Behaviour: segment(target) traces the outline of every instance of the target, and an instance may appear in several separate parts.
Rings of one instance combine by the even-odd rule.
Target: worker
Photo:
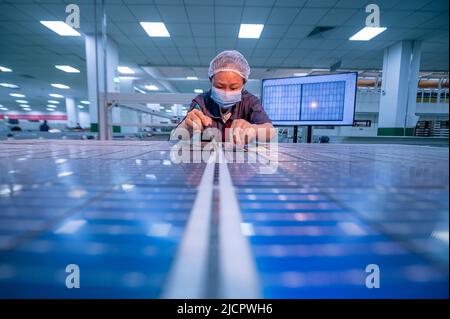
[[[43,124],[41,124],[39,128],[41,132],[48,132],[50,128],[48,124],[47,125],[47,120],[44,120]]]
[[[185,128],[194,133],[203,131],[207,128],[216,128],[221,134],[222,141],[229,141],[241,145],[247,144],[255,139],[269,141],[275,134],[275,130],[268,116],[261,105],[259,98],[243,89],[249,78],[250,70],[248,62],[240,52],[232,50],[219,53],[210,63],[208,74],[211,84],[211,89],[193,99],[187,114],[178,127]]]

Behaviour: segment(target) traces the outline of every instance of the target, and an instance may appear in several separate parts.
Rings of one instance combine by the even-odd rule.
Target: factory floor
[[[209,150],[204,160],[193,160],[195,151],[188,149],[190,161],[180,161],[173,142],[34,140],[0,141],[0,297],[7,298],[261,298],[448,298],[449,210],[449,148],[407,145],[325,144],[280,144],[266,153],[258,154],[251,148],[247,151],[221,149]]]

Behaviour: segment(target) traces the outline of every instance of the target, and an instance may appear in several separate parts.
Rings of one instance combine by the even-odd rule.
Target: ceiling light
[[[365,27],[359,31],[351,37],[350,36],[349,40],[356,41],[367,41],[373,38],[387,29],[386,27]]]
[[[307,76],[309,73],[294,73],[293,75],[297,77]]]
[[[62,21],[40,21],[40,23],[55,32],[61,36],[80,36],[81,34],[77,31],[64,22]]]
[[[118,78],[120,83],[121,80],[137,80],[141,78],[134,76],[119,75]]]
[[[139,88],[135,86],[133,87],[135,91],[139,92],[140,93],[145,94],[147,93],[143,90],[142,90]]]
[[[198,80],[198,77],[194,76],[189,76],[185,78],[188,80]]]
[[[261,34],[264,27],[264,24],[242,24],[241,23],[238,37],[241,38],[259,38]]]
[[[52,108],[48,108],[45,110],[50,111],[54,111],[56,110]]]
[[[52,108],[56,108],[57,106],[56,105],[48,104],[47,103],[47,107]]]
[[[7,83],[0,83],[0,87],[1,86],[8,88],[19,88],[19,86],[13,84]]]
[[[12,72],[12,70],[8,68],[1,66],[0,67],[0,72]]]
[[[21,104],[18,106],[28,108],[31,107],[27,104]]]
[[[76,106],[80,109],[84,109],[84,107],[85,106],[81,105]]]
[[[48,103],[57,104],[61,103],[60,102],[55,100],[48,100]]]
[[[64,98],[64,96],[59,94],[55,94],[52,93],[48,95],[55,98]]]
[[[27,111],[31,111],[31,108],[23,108],[23,110]]]
[[[198,94],[204,93],[203,92],[203,90],[201,89],[194,89],[194,92]]]
[[[126,66],[118,66],[117,69],[119,73],[124,74],[135,74],[135,71],[130,68]]]
[[[0,106],[0,110],[7,111],[8,109],[9,108],[1,107]]]
[[[70,87],[66,85],[58,83],[53,83],[50,85],[56,88],[63,89],[69,89]]]
[[[14,93],[10,93],[9,95],[13,97],[17,97],[22,98],[26,96],[24,94]]]
[[[79,73],[81,72],[77,69],[71,66],[67,65],[55,65],[56,68],[65,72],[70,73]]]
[[[29,102],[25,100],[24,100],[14,100],[18,103],[24,103],[25,104]]]
[[[80,103],[88,105],[90,104],[90,102],[85,100],[81,100],[83,101],[80,101]]]
[[[140,24],[148,35],[151,37],[170,37],[170,35],[164,23],[160,22],[140,22]]]
[[[160,89],[155,85],[146,85],[145,87],[146,89],[152,91],[156,91]]]

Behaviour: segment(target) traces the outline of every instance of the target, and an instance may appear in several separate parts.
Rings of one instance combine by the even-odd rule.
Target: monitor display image
[[[271,79],[267,79],[263,80],[262,89],[262,102],[264,108],[274,125],[353,125],[356,93],[357,75],[355,71],[350,73],[345,73]]]

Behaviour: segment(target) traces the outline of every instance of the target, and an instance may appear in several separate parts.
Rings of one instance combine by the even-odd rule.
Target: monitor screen
[[[262,81],[262,102],[264,108],[274,125],[353,125],[356,94],[357,75],[356,71],[349,73],[344,73],[271,79],[266,79]]]

